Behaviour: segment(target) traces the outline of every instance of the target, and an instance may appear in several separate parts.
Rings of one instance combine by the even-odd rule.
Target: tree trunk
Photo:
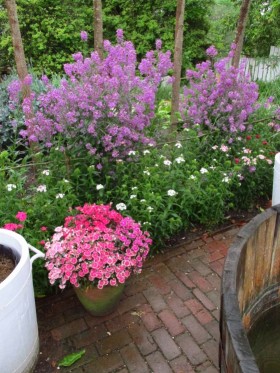
[[[236,44],[236,47],[232,61],[232,66],[238,68],[240,60],[242,50],[243,46],[244,37],[246,24],[248,16],[249,10],[251,4],[251,0],[243,0],[241,5],[239,18],[237,28],[236,35],[234,43]]]
[[[180,83],[181,81],[182,57],[183,38],[184,20],[185,0],[178,0],[177,3],[176,17],[175,36],[174,60],[174,80],[172,86],[172,90],[171,113],[171,126],[177,122],[177,118],[176,114],[179,110]]]
[[[9,22],[11,33],[13,46],[16,65],[17,72],[19,79],[23,82],[28,73],[26,61],[24,51],[18,19],[16,1],[14,0],[5,0],[5,3],[8,15]],[[23,97],[30,96],[30,86],[23,83],[22,91]]]
[[[103,32],[102,11],[102,0],[93,0],[94,6],[94,49],[99,55],[102,60],[103,57]]]

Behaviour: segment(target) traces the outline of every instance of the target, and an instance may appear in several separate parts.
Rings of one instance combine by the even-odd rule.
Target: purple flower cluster
[[[180,111],[183,118],[189,124],[198,124],[206,126],[212,129],[219,128],[224,131],[233,133],[239,131],[243,131],[247,128],[245,123],[250,115],[258,108],[257,102],[258,96],[258,85],[250,81],[249,77],[245,73],[245,67],[242,65],[238,68],[231,66],[230,61],[232,54],[232,50],[227,57],[219,60],[214,64],[209,60],[196,65],[196,70],[187,70],[186,76],[189,81],[189,87],[184,87],[184,96],[180,107]],[[212,58],[218,53],[212,45],[206,52]]]
[[[63,65],[67,77],[62,80],[59,87],[54,87],[44,78],[41,83],[45,85],[45,91],[35,98],[35,94],[24,100],[23,105],[26,129],[20,132],[22,136],[34,142],[41,141],[46,147],[51,147],[54,143],[56,134],[61,133],[68,144],[77,144],[87,148],[90,154],[101,154],[105,151],[115,158],[126,154],[132,149],[136,143],[145,143],[149,142],[144,133],[145,128],[149,126],[154,114],[156,92],[162,78],[172,66],[170,58],[170,52],[150,51],[140,63],[138,72],[135,48],[131,42],[123,40],[122,30],[117,30],[117,37],[118,43],[114,46],[108,41],[104,41],[105,58],[101,60],[97,52],[92,52],[90,56],[86,58],[79,52],[73,55],[74,62]],[[27,115],[32,108],[34,113],[33,117]],[[37,109],[31,106],[37,101]],[[156,45],[159,49],[159,41]]]

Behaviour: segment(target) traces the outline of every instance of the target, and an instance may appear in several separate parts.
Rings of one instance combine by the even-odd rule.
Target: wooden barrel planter
[[[238,234],[230,248],[225,262],[222,283],[220,329],[220,372],[226,372],[259,373],[260,371],[248,340],[248,333],[260,317],[267,311],[280,304],[280,204],[269,209],[252,219]]]

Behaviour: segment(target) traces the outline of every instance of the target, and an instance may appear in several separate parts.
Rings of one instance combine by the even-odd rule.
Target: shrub
[[[73,55],[75,62],[64,66],[67,78],[62,80],[59,87],[54,87],[44,78],[46,92],[36,97],[34,93],[23,101],[23,110],[26,117],[26,130],[21,130],[21,135],[35,142],[39,141],[47,147],[51,147],[56,141],[58,133],[62,135],[65,148],[84,153],[85,150],[93,156],[100,158],[109,154],[113,159],[125,155],[139,143],[146,143],[150,140],[145,137],[144,130],[149,125],[154,115],[155,101],[155,94],[162,78],[172,66],[169,52],[163,53],[159,50],[161,43],[157,42],[157,51],[148,52],[137,68],[136,53],[132,43],[124,40],[120,29],[117,33],[119,41],[115,47],[108,41],[103,42],[107,55],[102,61],[94,51],[89,58],[84,58],[80,52]],[[38,108],[31,107],[35,97],[38,102]],[[29,116],[33,109],[35,116]]]
[[[258,107],[257,103],[258,95],[258,85],[250,81],[249,76],[245,75],[244,66],[237,68],[229,65],[233,50],[229,53],[228,57],[220,60],[214,63],[213,59],[217,54],[216,49],[212,46],[207,51],[209,60],[196,65],[196,70],[187,70],[186,76],[189,81],[189,87],[184,87],[184,96],[181,103],[180,111],[183,118],[186,122],[186,126],[200,124],[202,128],[217,129],[227,132],[234,133],[238,131],[244,131],[248,128],[246,122],[249,117]]]

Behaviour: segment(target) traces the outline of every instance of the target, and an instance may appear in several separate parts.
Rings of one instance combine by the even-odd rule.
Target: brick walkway
[[[210,237],[206,236],[177,247],[148,261],[141,275],[135,276],[127,283],[124,296],[116,312],[106,317],[92,317],[82,308],[71,289],[60,294],[37,301],[37,313],[40,337],[40,356],[35,373],[48,373],[57,372],[57,363],[64,355],[83,349],[87,350],[85,355],[70,368],[61,368],[60,372],[87,373],[107,373],[111,372],[126,373],[189,373],[193,372],[218,373],[219,314],[220,294],[220,282],[224,259],[228,248],[239,229],[234,228]]]

